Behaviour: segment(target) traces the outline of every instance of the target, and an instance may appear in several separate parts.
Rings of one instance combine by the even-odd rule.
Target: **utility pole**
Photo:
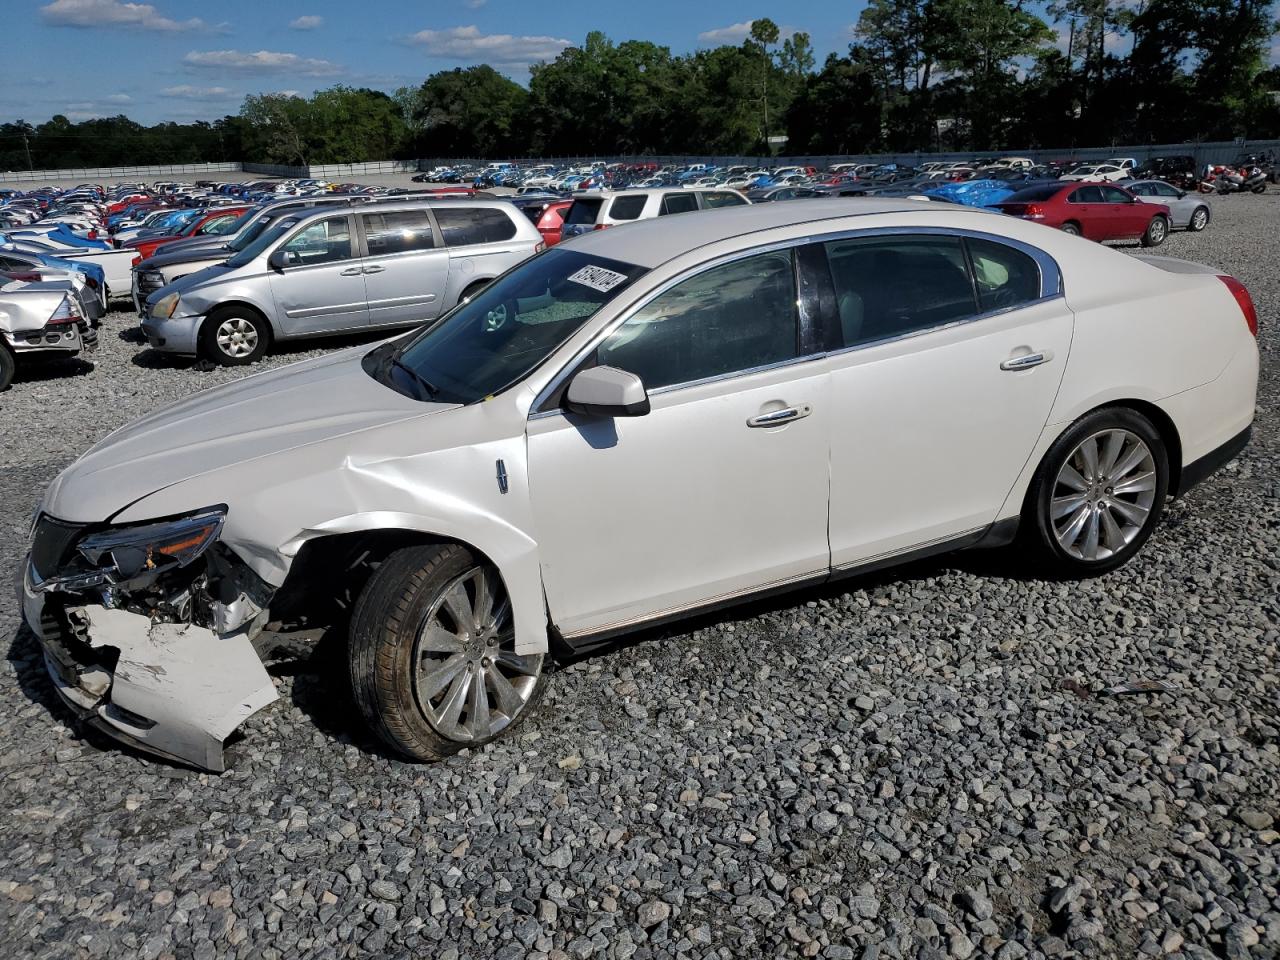
[[[28,164],[28,171],[34,171],[29,145],[28,136],[24,129],[23,135],[24,147]]]

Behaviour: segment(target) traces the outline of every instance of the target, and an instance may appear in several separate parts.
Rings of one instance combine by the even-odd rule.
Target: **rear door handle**
[[[746,422],[748,427],[756,428],[771,427],[785,424],[808,416],[812,411],[812,406],[805,404],[785,408],[773,411],[750,418]]]
[[[362,268],[358,267],[352,267],[343,270],[340,272],[340,276],[358,276],[362,274]]]
[[[371,266],[367,266],[362,269],[365,274],[374,274],[384,272],[386,268],[380,265],[373,265]]]
[[[1006,371],[1018,371],[1032,368],[1050,361],[1053,355],[1048,352],[1035,352],[1014,357],[1007,359],[1000,364],[1000,369]]]

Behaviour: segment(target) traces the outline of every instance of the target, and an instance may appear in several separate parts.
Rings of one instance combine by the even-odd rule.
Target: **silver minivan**
[[[438,316],[544,246],[538,231],[519,210],[507,201],[419,200],[360,209],[320,209],[278,219],[251,243],[223,262],[180,278],[148,296],[141,318],[141,328],[153,350],[200,356],[222,365],[244,365],[260,359],[274,341],[415,325]]]

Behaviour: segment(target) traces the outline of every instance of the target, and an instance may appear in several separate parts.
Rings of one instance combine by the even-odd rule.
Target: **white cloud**
[[[736,45],[741,43],[749,37],[754,20],[739,23],[735,23],[728,26],[707,31],[698,34],[698,40],[702,43],[710,45]],[[784,39],[796,33],[798,28],[783,25],[779,28],[779,38]],[[856,25],[850,25],[848,29],[851,37],[855,35]]]
[[[338,65],[323,59],[304,58],[294,53],[275,52],[263,50],[252,52],[233,50],[191,51],[184,55],[183,62],[194,67],[262,72],[287,71],[306,76],[329,76],[343,73],[344,69]]]
[[[430,56],[458,61],[476,61],[505,66],[526,66],[531,63],[552,60],[571,44],[570,40],[544,36],[518,36],[507,34],[482,34],[475,25],[438,30],[423,30],[406,38],[409,43],[423,48]]]
[[[313,15],[301,16],[290,22],[289,27],[294,30],[307,31],[317,29],[323,25],[325,21],[323,16]]]
[[[131,103],[133,99],[130,95],[122,93],[118,93],[114,94],[110,94],[104,98],[107,102],[119,104],[124,104]]]
[[[489,0],[464,0],[465,6],[471,9],[478,9],[484,6]]]
[[[208,25],[199,18],[179,21],[163,16],[151,4],[122,2],[118,0],[55,0],[40,9],[41,16],[52,25],[86,28],[91,27],[128,27],[161,32],[174,32],[209,29]]]
[[[749,36],[753,21],[746,21],[703,32],[698,35],[698,41],[709,44],[739,44]]]
[[[223,100],[237,96],[232,90],[222,86],[200,87],[184,84],[161,89],[160,93],[167,97],[192,100]]]

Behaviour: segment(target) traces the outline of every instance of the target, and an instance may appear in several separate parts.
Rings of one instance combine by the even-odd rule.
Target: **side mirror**
[[[277,249],[270,254],[268,260],[268,265],[272,270],[281,271],[290,264],[289,253],[282,249]]]
[[[610,366],[599,366],[579,371],[571,381],[566,396],[566,408],[572,412],[591,417],[621,417],[642,416],[650,413],[650,402],[642,380],[635,374]]]

